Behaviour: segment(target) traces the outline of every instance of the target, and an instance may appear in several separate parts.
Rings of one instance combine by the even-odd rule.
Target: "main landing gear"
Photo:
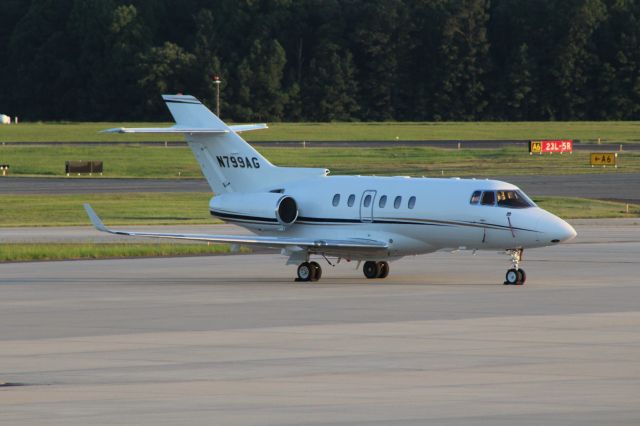
[[[317,262],[314,261],[310,262],[304,262],[298,266],[297,275],[296,281],[317,281],[321,278],[322,274],[322,270],[320,266]]]
[[[526,275],[523,269],[519,269],[519,263],[521,262],[523,253],[523,249],[514,249],[506,251],[511,256],[511,260],[513,268],[509,269],[506,274],[504,285],[523,285],[526,280]]]
[[[389,273],[389,264],[383,261],[379,262],[371,261],[365,261],[363,268],[363,272],[366,278],[371,279],[380,278],[378,279],[386,278]]]
[[[297,275],[296,282],[314,282],[319,280],[322,275],[322,270],[320,266],[317,262],[312,261],[310,262],[304,262],[299,265],[297,271]],[[377,278],[381,279],[387,277],[389,273],[389,264],[383,261],[379,262],[371,261],[364,262],[363,271],[366,278],[371,279]]]

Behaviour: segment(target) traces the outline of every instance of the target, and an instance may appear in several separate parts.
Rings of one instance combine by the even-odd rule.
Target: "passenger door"
[[[360,207],[360,216],[361,222],[373,222],[373,208],[375,200],[376,194],[376,190],[365,190],[362,195]]]
[[[494,231],[490,231],[491,219],[495,211],[494,207],[496,202],[495,197],[495,191],[483,191],[482,197],[480,201],[480,205],[481,209],[479,210],[480,214],[479,221],[481,224],[490,225],[489,227],[485,226],[483,227],[482,240],[482,244],[488,243],[491,235]]]

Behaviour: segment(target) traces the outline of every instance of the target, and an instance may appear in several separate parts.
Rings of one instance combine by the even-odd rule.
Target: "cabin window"
[[[364,199],[363,207],[368,208],[371,204],[371,195],[366,195]]]
[[[416,198],[415,196],[411,196],[408,202],[408,207],[409,209],[413,209],[415,206]]]
[[[402,198],[401,196],[396,196],[395,200],[394,201],[394,208],[397,209],[399,208],[401,204]]]
[[[332,205],[335,207],[339,205],[340,199],[340,194],[335,194],[332,201]]]
[[[387,200],[387,196],[385,195],[384,195],[380,198],[379,203],[379,208],[384,208],[386,204]]]
[[[485,191],[482,196],[481,204],[484,205],[491,205],[491,206],[495,204],[495,193],[492,191]]]
[[[356,198],[355,194],[351,194],[348,198],[348,199],[347,203],[348,207],[352,207],[354,205],[355,199]]]
[[[524,208],[533,207],[534,204],[520,191],[514,190],[505,190],[501,191],[497,191],[497,205],[501,207],[514,208]]]
[[[470,200],[470,204],[478,204],[478,203],[480,200],[482,192],[482,191],[477,190],[479,191],[474,191],[472,195]]]

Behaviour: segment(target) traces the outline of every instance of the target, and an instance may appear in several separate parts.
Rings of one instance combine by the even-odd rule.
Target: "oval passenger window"
[[[340,199],[340,194],[335,194],[332,201],[333,207],[338,206]]]
[[[369,207],[371,203],[371,195],[366,195],[366,196],[364,200],[364,204],[363,202],[364,207]]]

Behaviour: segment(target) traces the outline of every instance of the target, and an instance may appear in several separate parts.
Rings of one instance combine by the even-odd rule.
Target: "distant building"
[[[0,124],[11,124],[11,119],[9,116],[2,114],[0,114]]]

